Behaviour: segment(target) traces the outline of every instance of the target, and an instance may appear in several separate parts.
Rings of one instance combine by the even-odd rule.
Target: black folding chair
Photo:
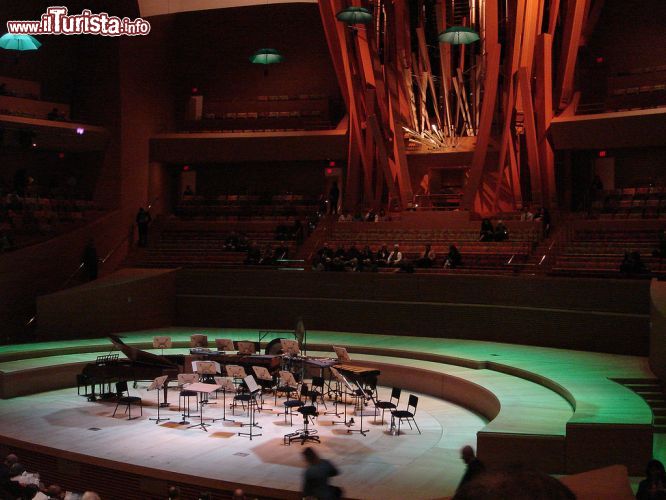
[[[414,423],[420,435],[421,434],[420,430],[414,419],[418,403],[418,397],[414,395],[410,395],[408,400],[408,404],[406,410],[391,410],[392,420],[391,424],[391,428],[394,429],[395,427],[395,419],[398,418],[398,426],[397,435],[401,434],[400,433],[401,425],[402,420],[406,420],[410,427],[410,429],[413,429],[411,425],[410,420]]]
[[[128,420],[132,420],[131,412],[131,408],[133,404],[138,404],[140,407],[140,414],[142,417],[142,399],[137,396],[130,396],[129,393],[128,386],[126,381],[116,383],[117,404],[112,416],[115,417],[118,408],[121,404],[126,406],[125,413],[129,413]]]

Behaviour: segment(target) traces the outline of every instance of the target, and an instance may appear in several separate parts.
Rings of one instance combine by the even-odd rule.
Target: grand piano
[[[164,403],[168,402],[167,394],[168,382],[177,379],[177,374],[183,372],[184,355],[158,355],[146,352],[126,344],[117,335],[108,335],[114,346],[126,355],[127,359],[110,359],[104,357],[96,362],[87,364],[83,369],[81,376],[83,383],[92,387],[92,393],[89,398],[94,401],[96,398],[94,389],[96,385],[102,386],[119,381],[149,381],[164,375],[168,377],[164,387]]]

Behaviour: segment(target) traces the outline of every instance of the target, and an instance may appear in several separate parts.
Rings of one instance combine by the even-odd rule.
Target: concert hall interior
[[[0,498],[133,499],[349,498],[388,499],[500,498],[499,487],[511,498],[537,498],[542,487],[558,498],[601,499],[661,498],[666,492],[666,415],[666,79],[666,2],[660,0],[61,0],[24,0],[0,3]]]

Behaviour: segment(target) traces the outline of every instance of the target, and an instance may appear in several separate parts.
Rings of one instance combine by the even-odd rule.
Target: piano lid
[[[177,368],[178,365],[165,357],[144,351],[128,345],[123,342],[119,336],[109,334],[108,336],[114,345],[126,355],[128,359],[134,362],[140,362],[153,365],[172,366]]]

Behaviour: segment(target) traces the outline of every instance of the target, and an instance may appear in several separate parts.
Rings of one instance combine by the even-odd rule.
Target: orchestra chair
[[[218,351],[230,352],[235,350],[234,344],[232,339],[215,339],[215,344]]]
[[[320,400],[326,409],[326,403],[324,399],[324,386],[325,382],[324,377],[318,376],[313,376],[312,379],[312,388],[308,395],[314,401]]]
[[[304,400],[307,401],[310,392],[308,388],[307,384],[302,384],[299,396],[299,398],[290,400],[288,399],[284,402],[284,406],[285,412],[284,414],[285,424],[287,419],[287,415],[289,415],[290,421],[290,426],[294,425],[293,424],[293,416],[299,408],[305,405]]]
[[[235,415],[235,407],[240,403],[245,412],[245,402],[248,406],[248,414],[252,410],[251,405],[257,405],[257,410],[261,411],[262,407],[257,404],[256,395],[251,394],[248,389],[244,381],[240,385],[240,392],[235,395],[233,399],[231,407],[232,409],[232,415]],[[263,396],[260,390],[260,401]]]
[[[199,334],[192,334],[190,340],[190,347],[193,348],[207,348],[208,346],[208,339],[207,335]]]
[[[131,412],[131,408],[133,404],[138,404],[140,408],[140,414],[142,417],[142,399],[137,396],[130,396],[127,381],[122,381],[115,384],[116,388],[117,400],[117,404],[114,410],[112,417],[115,417],[118,408],[121,404],[126,406],[125,411],[126,415],[128,412],[128,420],[132,420]]]
[[[171,337],[167,336],[153,336],[153,348],[157,349],[161,349],[163,356],[163,350],[172,348],[172,341]]]
[[[192,416],[190,413],[190,398],[194,397],[195,401],[195,411],[199,411],[198,402],[198,393],[195,391],[191,391],[183,388],[184,385],[198,382],[199,378],[197,374],[191,373],[180,373],[177,377],[177,385],[180,389],[178,411],[187,408],[186,416],[188,417]]]
[[[411,425],[410,420],[414,423],[420,435],[421,432],[414,418],[416,411],[418,403],[418,397],[412,394],[410,394],[408,401],[407,408],[404,410],[391,410],[392,419],[391,426],[392,430],[395,426],[395,419],[398,418],[398,426],[397,435],[400,435],[400,431],[401,425],[402,420],[406,420],[410,427],[410,429],[413,429]]]
[[[274,405],[277,406],[278,392],[286,395],[287,400],[289,400],[291,393],[298,391],[298,383],[291,372],[282,369],[279,373],[279,380],[277,385],[274,391],[275,401]]]
[[[378,400],[375,404],[375,409],[382,409],[382,416],[381,423],[384,424],[384,415],[386,410],[396,410],[401,396],[401,388],[393,387],[391,393],[390,399],[387,401]],[[377,414],[375,412],[375,423]]]

